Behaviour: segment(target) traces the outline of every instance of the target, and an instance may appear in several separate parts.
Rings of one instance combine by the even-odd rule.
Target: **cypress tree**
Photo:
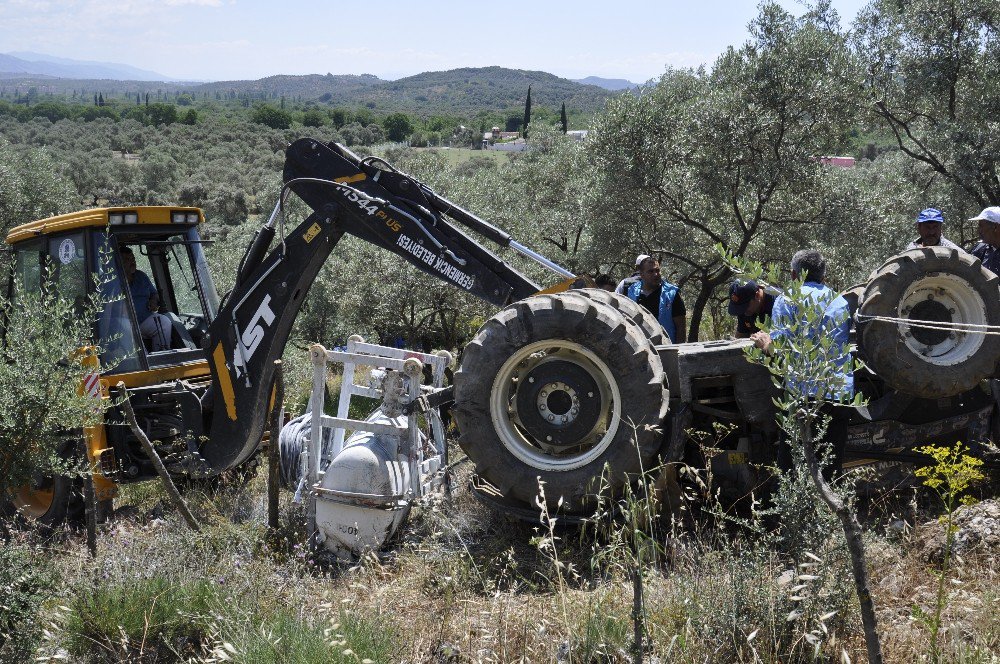
[[[565,103],[563,101],[561,109],[561,123],[562,131],[565,135],[568,131],[568,123],[567,119]]]
[[[529,84],[525,106],[523,125],[523,137],[526,138],[527,137],[528,125],[530,123],[531,103],[531,87]]]

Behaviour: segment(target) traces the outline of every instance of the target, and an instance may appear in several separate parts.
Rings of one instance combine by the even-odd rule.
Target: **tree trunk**
[[[697,341],[699,337],[700,327],[704,315],[704,311],[708,304],[716,287],[725,282],[729,279],[732,273],[727,270],[713,277],[709,276],[706,271],[702,271],[702,276],[700,280],[700,290],[693,306],[690,311],[689,316],[690,323],[687,337],[687,341]]]
[[[126,393],[124,383],[119,382],[117,388],[122,396],[122,403],[126,419],[133,433],[139,441],[161,479],[171,501],[181,513],[190,528],[195,531],[200,531],[200,526],[178,491],[163,463],[148,437],[138,425],[134,411]]]
[[[857,594],[859,599],[869,664],[879,664],[883,661],[874,605],[870,592],[865,554],[860,525],[848,506],[830,487],[823,476],[812,436],[812,417],[800,418],[800,433],[804,448],[806,460],[811,477],[821,497],[831,510],[841,521],[851,559]]]

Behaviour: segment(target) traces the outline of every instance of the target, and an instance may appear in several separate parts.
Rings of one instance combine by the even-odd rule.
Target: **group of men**
[[[826,263],[819,251],[809,249],[796,252],[790,263],[792,280],[803,280],[803,295],[823,308],[822,320],[815,326],[816,334],[823,334],[833,340],[840,355],[835,361],[838,370],[829,398],[848,400],[854,393],[853,376],[848,370],[849,352],[848,346],[851,321],[847,300],[825,284]],[[752,339],[755,345],[767,352],[771,351],[774,340],[789,333],[789,326],[797,315],[794,305],[783,295],[774,295],[754,281],[731,283],[729,292],[728,313],[736,318],[735,337]],[[659,261],[647,255],[639,255],[636,260],[636,272],[618,284],[615,290],[643,306],[656,316],[675,344],[686,340],[686,312],[678,287],[662,279]],[[1000,206],[986,208],[970,221],[978,222],[979,243],[969,251],[989,270],[1000,275]],[[907,250],[938,246],[951,249],[964,250],[941,234],[945,218],[938,208],[926,208],[917,215],[915,226],[918,237],[907,246]],[[836,466],[841,458],[846,444],[849,415],[848,409],[824,406],[823,412],[830,417],[826,437],[831,442]],[[778,456],[779,468],[791,468],[790,447],[781,444]],[[612,280],[603,274],[598,285],[609,290]],[[767,317],[772,319],[771,333],[760,330]],[[816,388],[804,384],[801,389],[815,397]]]

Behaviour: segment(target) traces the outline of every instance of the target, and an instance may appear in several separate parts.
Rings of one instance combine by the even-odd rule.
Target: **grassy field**
[[[418,151],[427,150],[436,152],[444,156],[448,163],[449,167],[453,167],[474,158],[482,158],[491,159],[498,163],[506,163],[511,157],[513,153],[494,150],[475,150],[468,148],[412,148]]]
[[[303,545],[302,511],[283,494],[281,533],[269,534],[264,526],[264,479],[259,476],[248,485],[228,487],[216,494],[190,493],[187,498],[204,527],[198,534],[187,529],[153,482],[121,499],[115,520],[102,528],[97,559],[88,558],[80,533],[67,531],[45,540],[23,532],[2,548],[0,602],[5,608],[0,627],[2,661],[159,662],[632,662],[636,569],[641,569],[643,644],[645,662],[858,662],[866,658],[844,550],[837,528],[800,489],[790,492],[783,521],[811,525],[782,540],[780,522],[765,517],[743,528],[713,516],[709,503],[692,503],[671,522],[642,518],[642,537],[628,519],[602,519],[599,528],[565,528],[551,521],[538,526],[512,521],[479,504],[459,481],[455,496],[418,505],[401,537],[385,552],[345,565],[319,563]],[[875,598],[887,662],[921,661],[928,651],[927,631],[913,616],[932,602],[937,579],[921,548],[922,532],[941,527],[904,500],[868,503],[868,546]],[[963,554],[954,570],[943,634],[945,661],[995,662],[1000,640],[1000,616],[994,611],[1000,570],[991,551]],[[15,603],[13,589],[29,586],[38,601]],[[887,529],[882,525],[900,519],[911,526]]]

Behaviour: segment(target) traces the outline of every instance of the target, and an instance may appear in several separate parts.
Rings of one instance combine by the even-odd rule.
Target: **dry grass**
[[[202,534],[189,533],[152,485],[132,494],[139,506],[103,532],[97,561],[88,560],[79,535],[51,544],[45,566],[54,566],[62,581],[46,603],[40,620],[48,627],[38,656],[83,661],[274,661],[495,662],[629,662],[632,636],[630,558],[606,549],[613,544],[573,530],[555,531],[560,567],[538,546],[540,531],[497,515],[460,489],[452,500],[417,508],[400,540],[385,554],[340,567],[319,567],[300,546],[299,509],[284,502],[285,538],[275,550],[266,543],[262,477],[244,488],[212,496],[193,494],[189,499],[206,528]],[[766,662],[819,661],[865,661],[855,600],[843,593],[845,561],[836,537],[797,570],[787,557],[742,535],[708,526],[699,536],[682,535],[670,541],[671,564],[647,567],[644,579],[647,656],[673,662]],[[920,557],[920,531],[887,537],[871,531],[868,539],[875,596],[887,662],[922,661],[927,653],[927,632],[912,618],[914,606],[929,607],[935,585],[932,567]],[[992,662],[1000,645],[1000,619],[992,608],[997,598],[997,566],[990,552],[973,552],[957,560],[942,640],[948,662]],[[83,629],[80,598],[116,595],[134,602],[152,579],[167,584],[154,601],[174,602],[165,613],[143,612],[140,628]],[[114,610],[104,607],[108,619],[115,622]],[[184,620],[172,624],[170,609]]]

